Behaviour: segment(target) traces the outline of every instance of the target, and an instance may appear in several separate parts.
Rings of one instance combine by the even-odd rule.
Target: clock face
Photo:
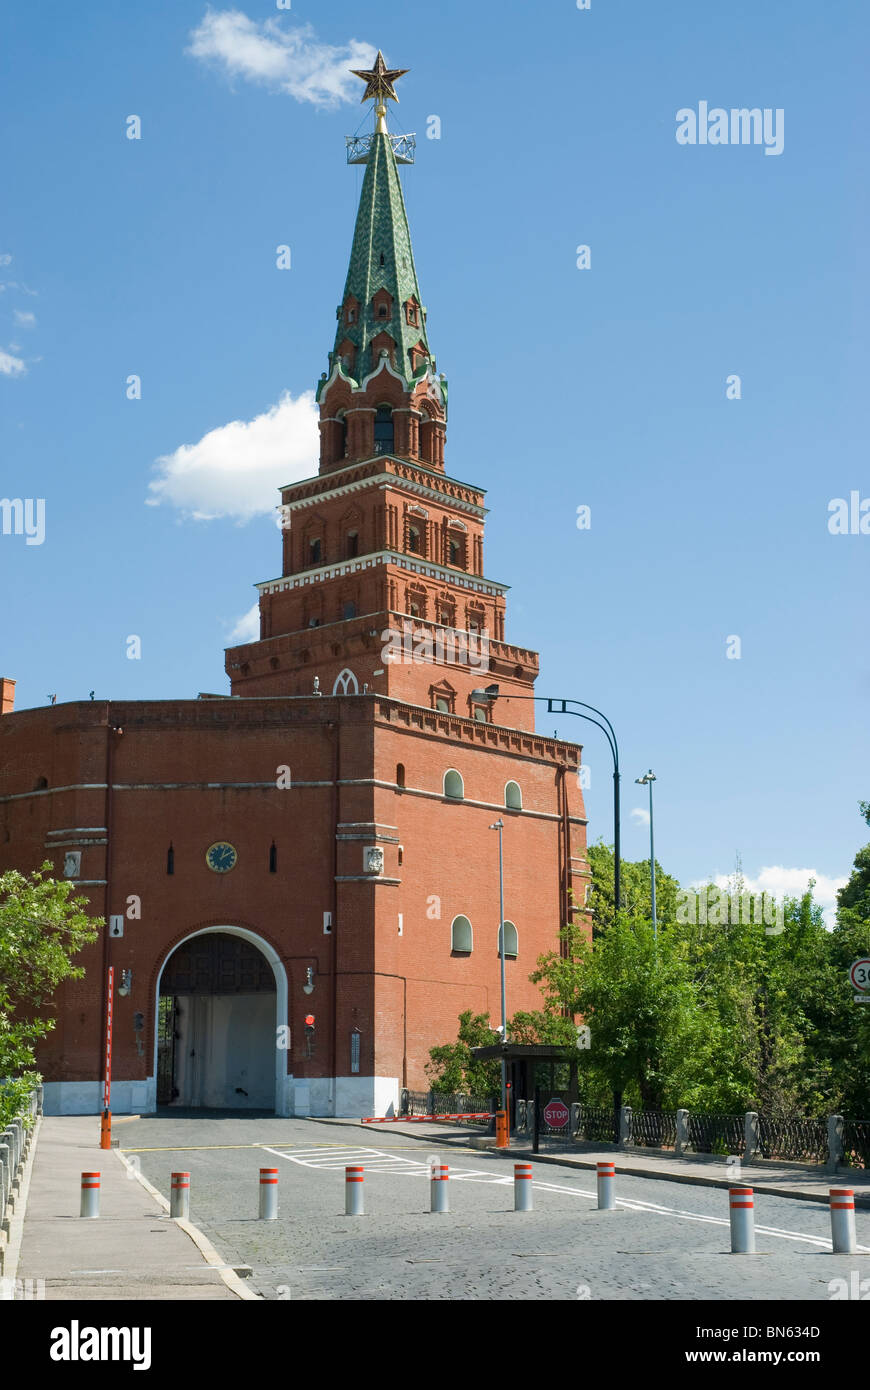
[[[236,849],[228,842],[219,841],[211,845],[206,852],[206,860],[208,867],[217,873],[227,873],[235,867],[238,857]]]

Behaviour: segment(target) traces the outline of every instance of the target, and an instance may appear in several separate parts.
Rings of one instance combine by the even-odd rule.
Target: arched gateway
[[[174,948],[163,963],[158,981],[155,1065],[157,1105],[217,1109],[258,1109],[285,1112],[286,1049],[279,1046],[281,1025],[287,1021],[287,984],[285,970],[273,948],[249,930],[222,925],[195,932]]]

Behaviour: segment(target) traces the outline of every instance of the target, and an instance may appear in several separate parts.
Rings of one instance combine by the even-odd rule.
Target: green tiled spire
[[[372,137],[360,199],[347,278],[341,305],[332,361],[341,343],[348,339],[356,346],[354,377],[359,381],[372,370],[371,341],[382,332],[388,333],[396,342],[395,365],[409,381],[412,376],[410,349],[420,343],[429,350],[407,216],[395,156],[389,134],[379,130]],[[392,298],[391,318],[378,318],[372,308],[372,298],[383,287]],[[346,324],[343,308],[349,295],[355,296],[359,306],[356,323]],[[417,325],[407,324],[404,304],[413,298],[419,307]]]

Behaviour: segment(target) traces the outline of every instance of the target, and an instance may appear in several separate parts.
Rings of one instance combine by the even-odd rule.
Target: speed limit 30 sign
[[[849,975],[850,983],[857,992],[854,996],[855,1002],[870,1002],[870,957],[865,957],[855,960],[851,965]]]

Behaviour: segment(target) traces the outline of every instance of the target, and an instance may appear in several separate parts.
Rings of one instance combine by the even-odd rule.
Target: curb
[[[36,1118],[12,1216],[10,1220],[8,1240],[4,1248],[0,1253],[0,1277],[5,1280],[11,1280],[13,1292],[20,1254],[30,1184],[39,1134],[42,1122],[42,1114],[38,1113]]]
[[[262,1301],[261,1296],[250,1289],[233,1269],[227,1266],[206,1236],[188,1220],[177,1218],[174,1223],[185,1232],[201,1253],[209,1266],[216,1268],[226,1286],[240,1299],[246,1301]],[[132,1174],[135,1178],[160,1206],[168,1213],[170,1208],[169,1203],[162,1195],[126,1157],[121,1151],[116,1149],[114,1152],[127,1171],[128,1175]]]

